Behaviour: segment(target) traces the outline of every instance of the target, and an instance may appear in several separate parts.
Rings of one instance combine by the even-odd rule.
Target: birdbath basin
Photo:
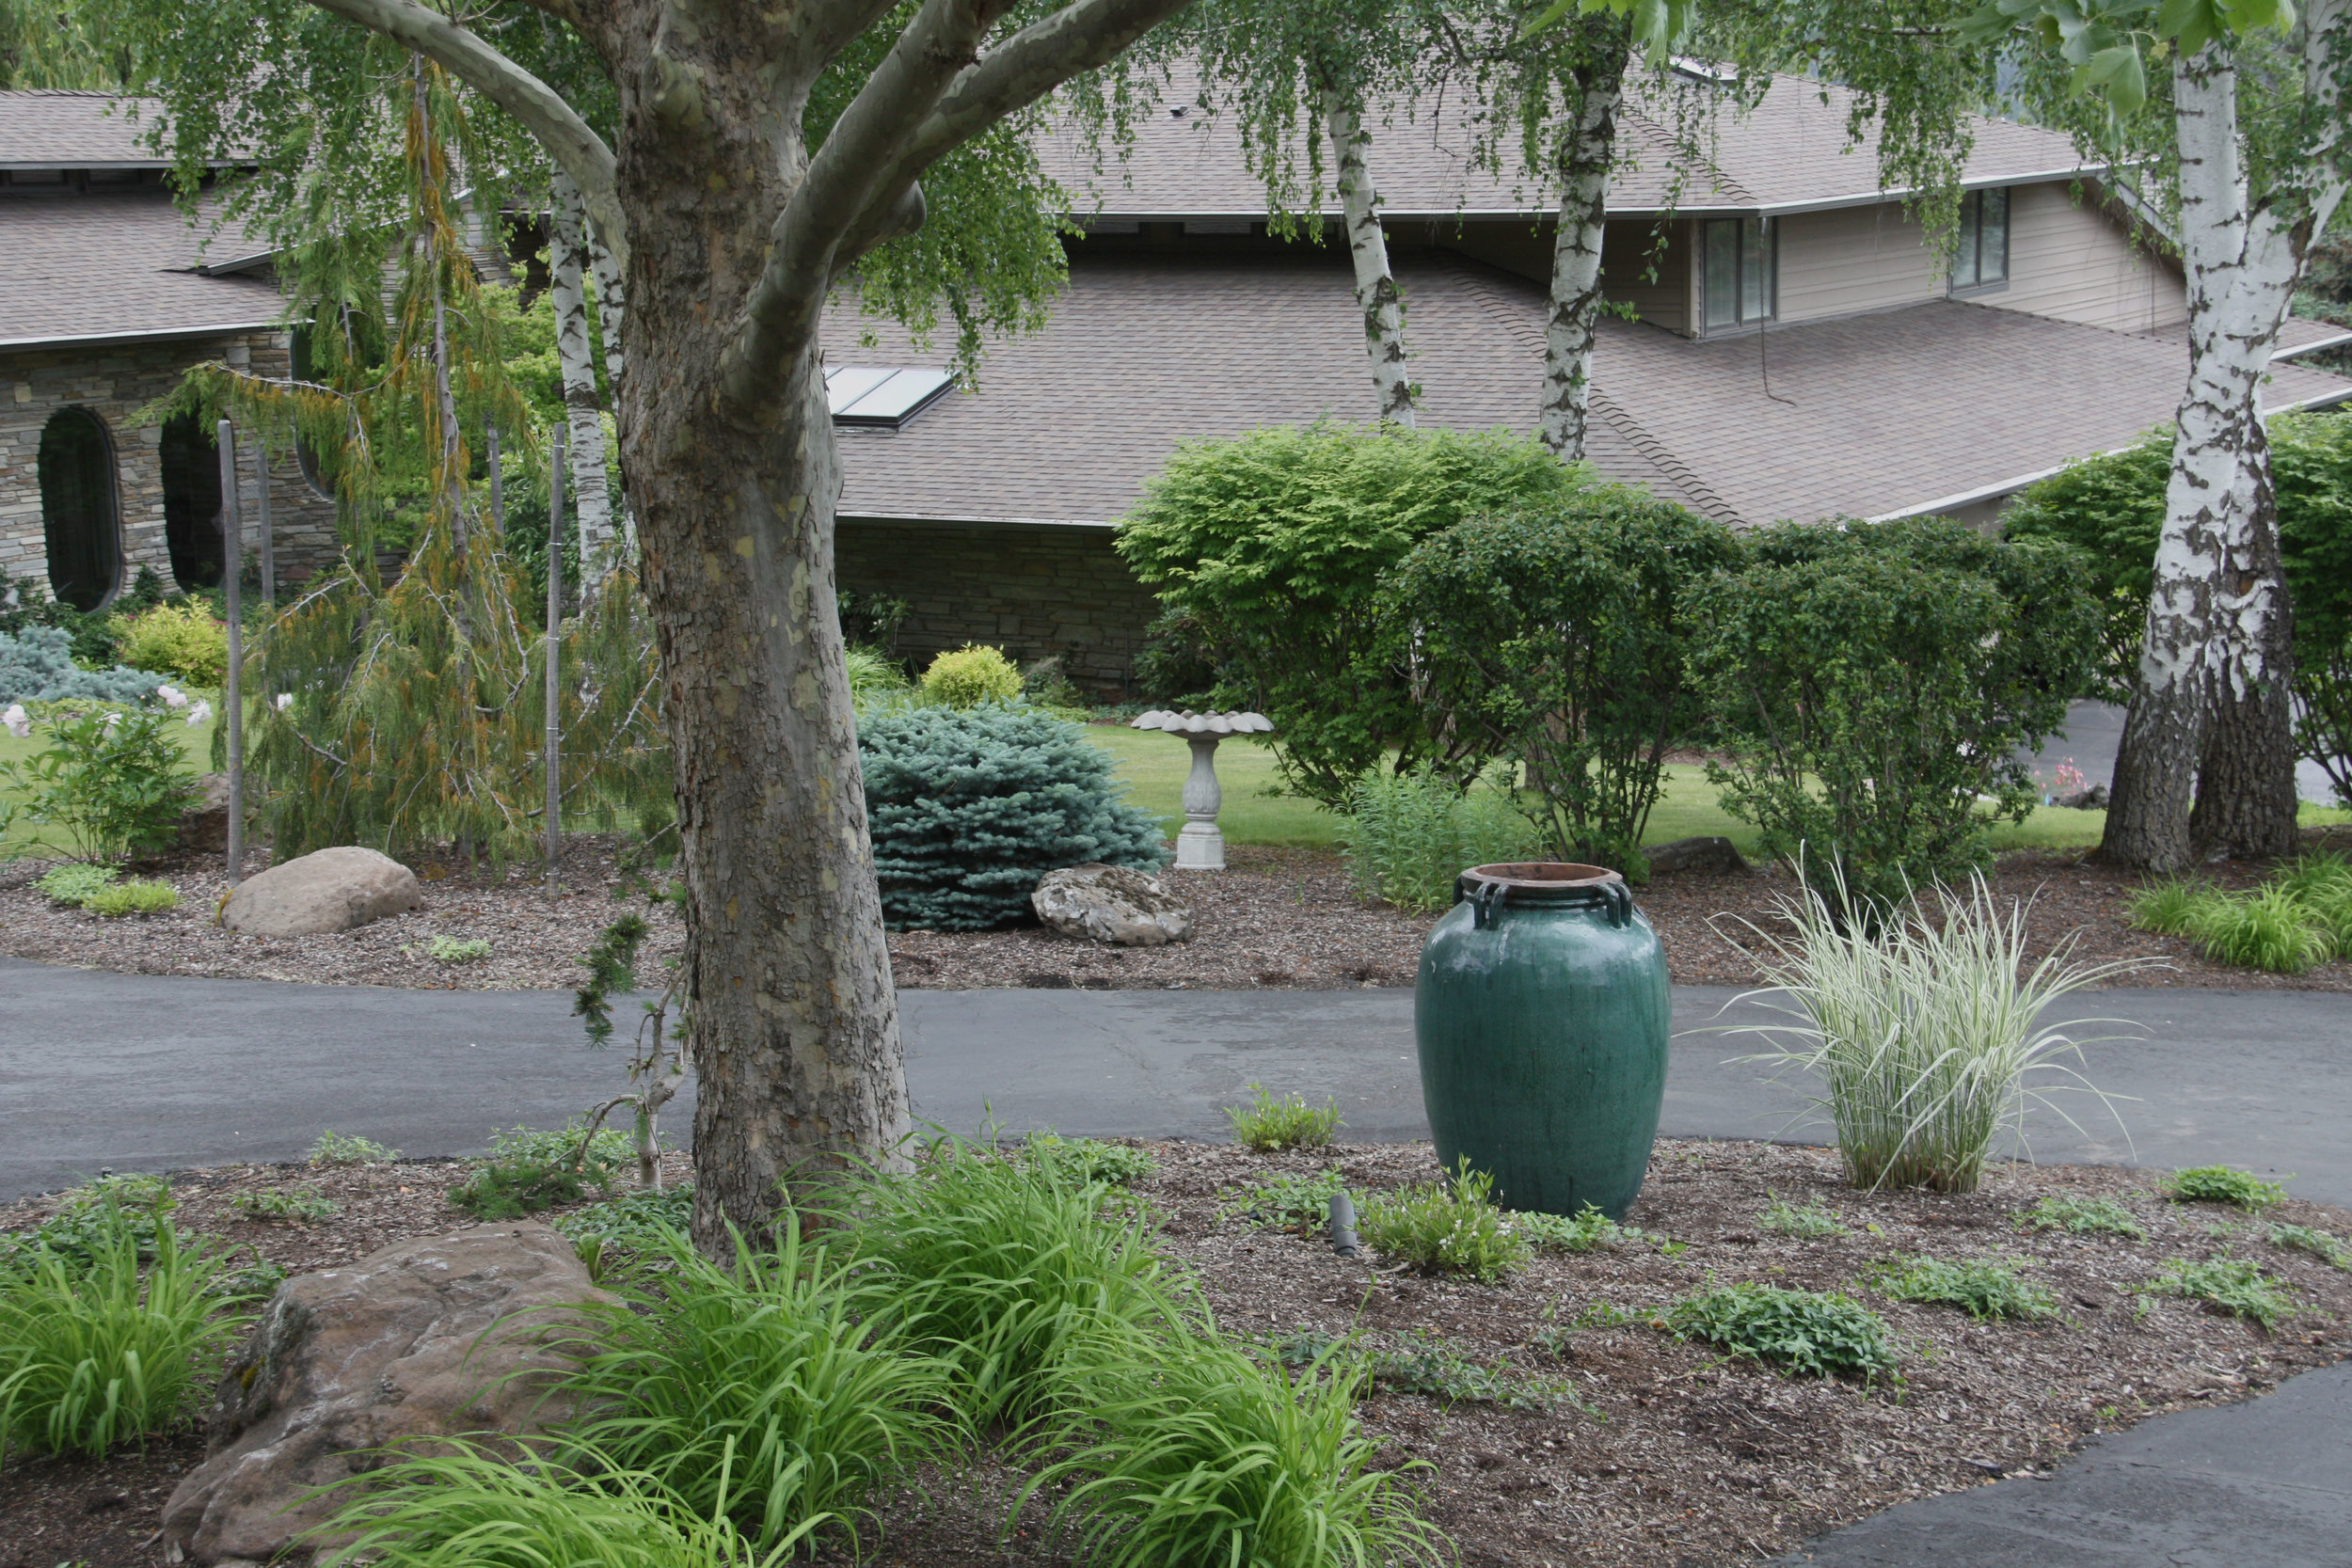
[[[1220,870],[1225,868],[1224,840],[1216,821],[1221,805],[1221,789],[1215,771],[1214,755],[1218,742],[1228,736],[1270,733],[1274,726],[1265,717],[1253,712],[1197,713],[1151,710],[1131,721],[1131,727],[1171,734],[1186,740],[1191,750],[1191,766],[1182,794],[1186,820],[1177,838],[1176,866],[1182,869]]]

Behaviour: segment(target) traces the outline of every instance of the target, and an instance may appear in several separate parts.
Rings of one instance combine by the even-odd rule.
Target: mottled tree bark
[[[566,419],[569,498],[578,516],[580,554],[583,566],[602,552],[613,533],[605,443],[594,359],[598,348],[590,325],[584,281],[589,257],[586,219],[579,185],[559,168],[551,180],[553,217],[549,260],[558,356]]]
[[[1408,426],[1415,424],[1413,390],[1407,372],[1402,293],[1393,277],[1377,207],[1377,193],[1369,166],[1370,132],[1362,125],[1360,106],[1354,97],[1336,87],[1325,87],[1321,94],[1327,129],[1334,149],[1338,187],[1379,420]]]
[[[1574,116],[1561,147],[1560,174],[1563,194],[1556,232],[1546,335],[1546,369],[1538,432],[1546,447],[1565,462],[1584,457],[1593,356],[1602,297],[1600,280],[1607,202],[1613,159],[1615,121],[1622,103],[1624,74],[1629,55],[1629,30],[1619,17],[1585,18],[1581,25],[1593,43],[1573,72]]]

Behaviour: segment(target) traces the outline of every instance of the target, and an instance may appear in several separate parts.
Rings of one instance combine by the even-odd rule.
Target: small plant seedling
[[[80,908],[91,896],[118,879],[119,872],[115,867],[88,863],[69,863],[53,867],[35,883],[37,889],[56,904]]]
[[[2330,1233],[2305,1226],[2274,1223],[2268,1227],[2267,1239],[2274,1245],[2309,1252],[2338,1270],[2352,1272],[2352,1245]]]
[[[2283,1201],[2287,1195],[2282,1185],[2255,1177],[2252,1173],[2221,1165],[2180,1168],[2158,1185],[2167,1197],[2176,1203],[2203,1202],[2222,1203],[2256,1212]]]
[[[1818,1239],[1847,1234],[1847,1228],[1837,1214],[1817,1201],[1796,1206],[1773,1195],[1772,1200],[1758,1215],[1757,1223],[1760,1228],[1769,1232],[1802,1239]]]
[[[1546,1413],[1563,1400],[1580,1404],[1566,1379],[1533,1374],[1503,1360],[1487,1366],[1462,1355],[1423,1329],[1416,1341],[1402,1350],[1375,1350],[1367,1359],[1372,1380],[1392,1391],[1433,1398],[1448,1404],[1476,1402],[1517,1412]]]
[[[1328,1147],[1342,1120],[1334,1103],[1328,1100],[1321,1107],[1311,1107],[1295,1092],[1278,1099],[1255,1082],[1248,1086],[1255,1098],[1249,1106],[1228,1107],[1226,1112],[1238,1142],[1258,1152],[1276,1152]]]
[[[1381,1254],[1427,1273],[1461,1275],[1490,1284],[1526,1265],[1533,1254],[1532,1245],[1491,1199],[1492,1176],[1471,1170],[1465,1156],[1449,1180],[1367,1196],[1359,1216],[1359,1231],[1365,1243]]]
[[[614,1127],[600,1127],[582,1150],[585,1125],[576,1120],[560,1129],[531,1129],[519,1125],[492,1132],[487,1158],[489,1164],[512,1166],[533,1166],[579,1171],[593,1180],[605,1181],[636,1161],[636,1148],[629,1133]]]
[[[451,1204],[478,1220],[492,1221],[516,1218],[553,1207],[578,1202],[586,1196],[589,1183],[609,1192],[611,1174],[591,1169],[583,1173],[534,1162],[493,1163],[484,1164],[465,1182],[449,1191]]]
[[[230,1206],[246,1219],[261,1223],[307,1225],[330,1217],[341,1211],[339,1205],[322,1196],[307,1191],[259,1190],[239,1194]]]
[[[1645,1233],[1638,1228],[1621,1225],[1589,1203],[1574,1217],[1536,1212],[1512,1212],[1510,1223],[1538,1250],[1580,1255],[1606,1245],[1643,1239]]]
[[[401,1151],[389,1148],[363,1136],[343,1134],[327,1129],[320,1134],[308,1151],[309,1164],[317,1166],[344,1166],[392,1163],[402,1158]]]
[[[1025,1141],[1025,1152],[1034,1160],[1051,1162],[1056,1167],[1081,1180],[1126,1187],[1150,1175],[1155,1164],[1148,1150],[1085,1137],[1065,1138],[1049,1132],[1032,1134]]]
[[[2059,1307],[2049,1291],[2020,1278],[2012,1265],[2005,1261],[1981,1259],[1963,1261],[1920,1258],[1885,1264],[1872,1283],[1892,1299],[1955,1306],[1980,1322],[2003,1318],[2027,1320],[2057,1317]]]
[[[2074,1234],[2107,1234],[2137,1241],[2148,1239],[2145,1227],[2127,1209],[2114,1199],[2052,1195],[2042,1196],[2031,1210],[2018,1212],[2011,1216],[2019,1229],[2059,1230]]]
[[[549,1224],[571,1242],[596,1282],[601,1284],[619,1272],[625,1262],[645,1256],[661,1254],[670,1234],[684,1234],[691,1226],[694,1189],[689,1184],[660,1189],[636,1188],[554,1218]]]
[[[1843,1292],[1813,1292],[1743,1282],[1697,1291],[1676,1303],[1665,1315],[1664,1325],[1679,1338],[1704,1342],[1794,1374],[1825,1377],[1845,1373],[1868,1381],[1893,1373],[1899,1360],[1884,1321]]]
[[[1284,1173],[1249,1186],[1224,1189],[1219,1196],[1219,1218],[1245,1218],[1263,1227],[1295,1230],[1311,1230],[1327,1225],[1330,1199],[1343,1188],[1343,1179],[1338,1170],[1328,1170],[1307,1176]]]
[[[2257,1323],[2267,1332],[2294,1311],[2281,1282],[2263,1274],[2254,1262],[2227,1257],[2204,1261],[2172,1260],[2144,1290],[2204,1302],[2217,1310]]]
[[[179,907],[179,894],[170,884],[155,880],[135,879],[110,884],[98,889],[81,902],[87,911],[107,918],[119,918],[133,914],[150,914],[165,912]]]
[[[476,961],[489,957],[492,949],[488,941],[480,939],[456,939],[444,934],[434,936],[425,946],[426,956],[436,961],[455,964]]]

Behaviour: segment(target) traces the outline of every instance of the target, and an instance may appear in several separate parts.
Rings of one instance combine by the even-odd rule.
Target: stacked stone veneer
[[[1159,607],[1113,549],[1109,528],[1002,528],[978,525],[928,525],[843,520],[835,531],[837,586],[859,596],[877,593],[906,600],[913,610],[897,635],[896,650],[921,665],[934,653],[974,642],[997,645],[1019,662],[1057,655],[1073,682],[1101,695],[1123,694],[1131,680],[1134,658]]]
[[[0,355],[0,566],[13,578],[48,581],[38,455],[43,428],[58,408],[80,405],[103,421],[115,451],[124,588],[141,565],[151,566],[168,583],[173,581],[166,532],[159,424],[135,422],[138,412],[171,390],[188,367],[215,358],[273,377],[290,374],[285,334],[264,330],[217,339],[81,345]],[[277,570],[282,584],[299,582],[337,559],[334,504],[307,483],[290,452],[272,454],[270,498]],[[246,551],[258,551],[258,485],[251,449],[241,441],[237,469]]]

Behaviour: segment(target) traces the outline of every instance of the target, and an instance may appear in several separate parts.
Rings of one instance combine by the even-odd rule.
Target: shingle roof
[[[169,162],[139,143],[149,122],[133,118],[145,101],[117,99],[105,92],[54,90],[0,91],[0,168],[167,167]]]
[[[1675,112],[1655,87],[1623,114],[1610,204],[1612,214],[1735,209],[1787,211],[1883,199],[1874,135],[1850,149],[1846,126],[1855,95],[1839,87],[1782,75],[1751,113],[1717,117],[1709,166],[1691,173],[1677,199],[1671,197]],[[1181,74],[1138,129],[1134,151],[1123,161],[1106,153],[1099,175],[1087,145],[1067,126],[1041,133],[1038,146],[1045,170],[1073,194],[1083,214],[1100,194],[1103,215],[1170,217],[1263,214],[1264,187],[1246,168],[1234,119],[1192,107],[1193,82]],[[1387,216],[1556,214],[1557,191],[1550,183],[1519,177],[1517,150],[1511,149],[1502,176],[1473,166],[1471,132],[1457,97],[1406,114],[1372,118],[1370,167]],[[2081,163],[2068,136],[2012,122],[1971,116],[1974,144],[1963,175],[1968,184],[1994,184],[2069,176]],[[1321,211],[1339,211],[1327,179]],[[1672,91],[1708,94],[1711,89],[1689,85]]]
[[[199,275],[199,235],[164,192],[43,194],[11,193],[0,200],[0,349],[57,341],[249,327],[280,320],[284,305],[275,285],[262,277]],[[220,244],[235,248],[227,235]]]
[[[1596,362],[1592,457],[1603,473],[1731,521],[1885,515],[2000,485],[2129,440],[2171,416],[2187,366],[2180,341],[2123,334],[1975,304],[1944,302],[1711,341],[1690,341],[1644,324],[1604,320]],[[1375,410],[1346,273],[1327,261],[1081,260],[1041,333],[991,346],[977,392],[954,392],[898,433],[843,432],[845,516],[1103,524],[1124,515],[1182,438],[1230,436],[1265,423],[1370,419]],[[1423,422],[1457,428],[1533,428],[1541,381],[1544,295],[1538,287],[1472,262],[1435,255],[1399,261]],[[835,307],[824,333],[832,364],[943,364],[945,353],[914,351],[877,324],[883,346],[860,348],[854,306]],[[2280,361],[2265,393],[2270,406],[2352,394],[2352,381]],[[2296,323],[2289,341],[2311,341],[2316,330]]]

